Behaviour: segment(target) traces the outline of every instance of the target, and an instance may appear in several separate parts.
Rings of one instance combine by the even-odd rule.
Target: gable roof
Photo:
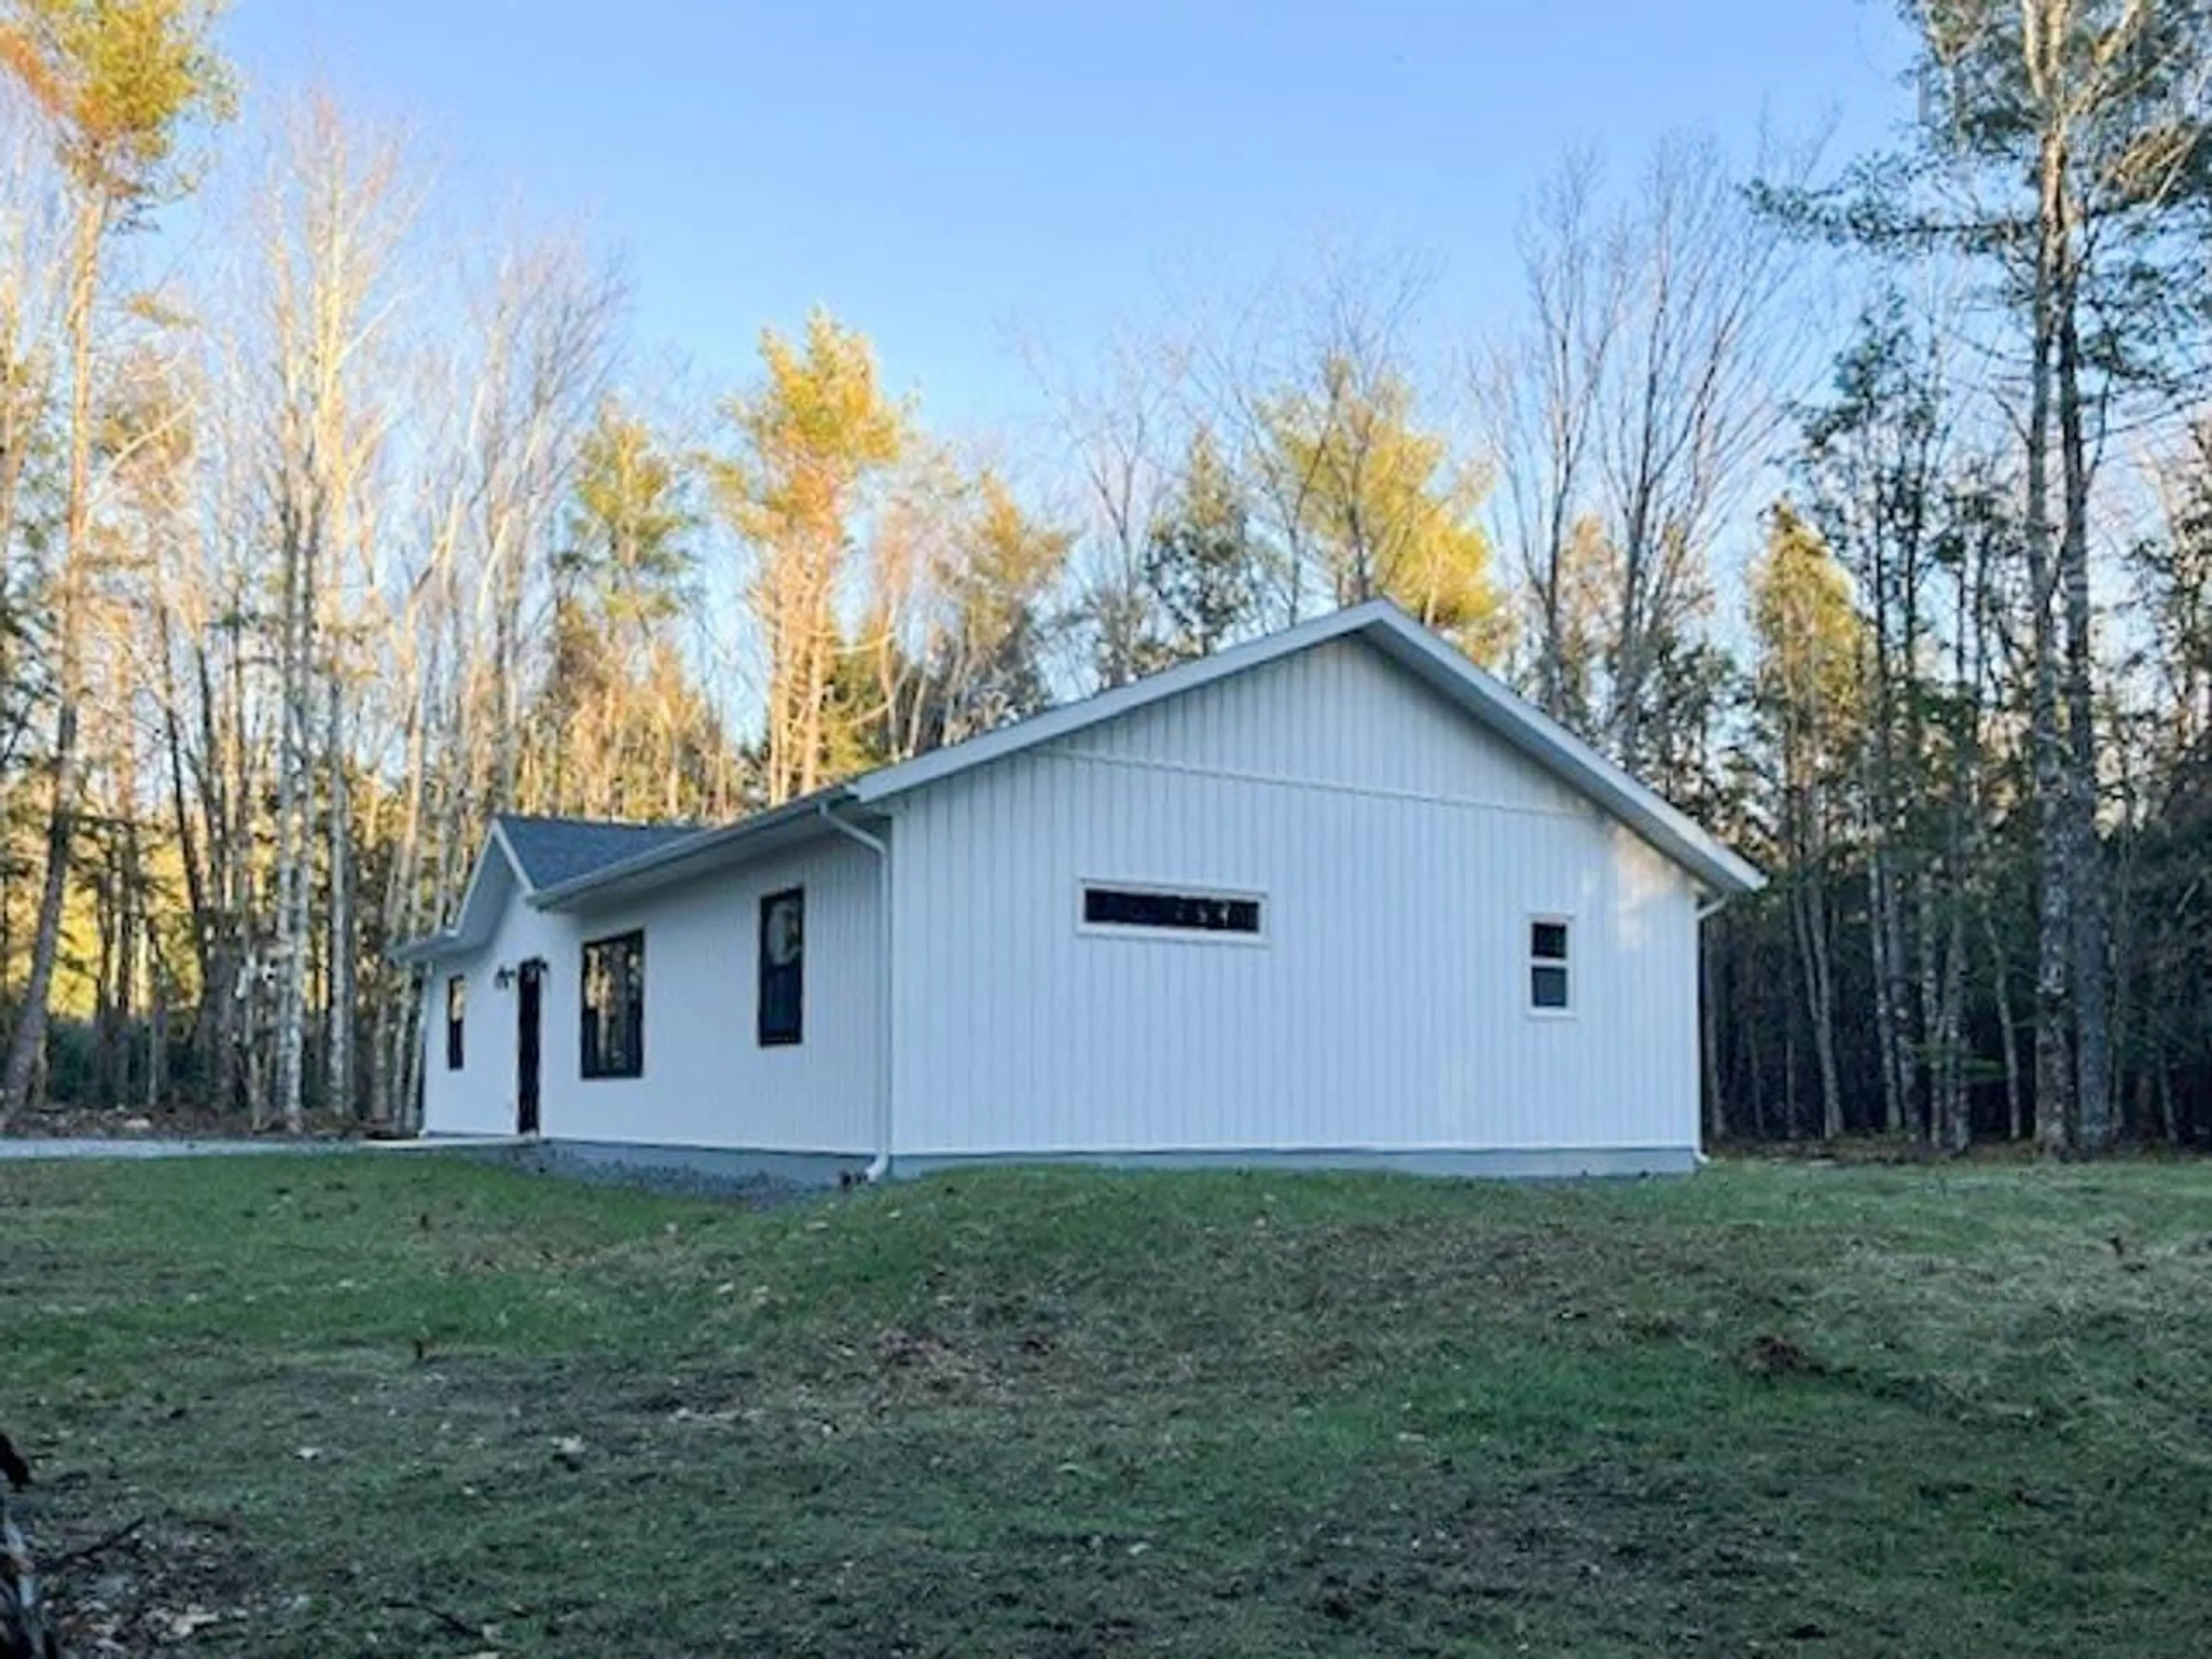
[[[494,822],[526,889],[536,890],[554,887],[697,833],[699,826],[686,824],[646,824],[576,818],[500,814]]]
[[[392,949],[391,959],[402,963],[425,961],[477,947],[490,936],[510,884],[532,900],[547,890],[589,878],[593,872],[631,861],[640,854],[698,836],[697,825],[642,823],[498,813],[472,872],[451,926]]]
[[[538,891],[532,901],[551,909],[611,893],[658,885],[752,858],[823,831],[825,817],[839,805],[866,808],[1337,639],[1362,638],[1514,749],[1627,826],[1717,895],[1747,895],[1766,884],[1760,871],[1667,801],[1385,599],[1338,611],[802,797],[733,825],[691,832]]]

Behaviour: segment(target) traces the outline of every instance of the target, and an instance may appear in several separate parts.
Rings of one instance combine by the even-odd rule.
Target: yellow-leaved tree
[[[1322,564],[1339,605],[1388,596],[1483,664],[1497,661],[1509,640],[1510,623],[1505,602],[1493,579],[1491,544],[1476,520],[1486,486],[1480,471],[1453,457],[1447,440],[1414,424],[1413,390],[1395,371],[1364,368],[1348,356],[1334,352],[1323,360],[1316,386],[1279,396],[1264,411],[1269,467],[1289,507],[1287,530],[1302,551]]]
[[[843,644],[836,605],[860,521],[908,441],[908,411],[884,392],[868,340],[817,308],[808,319],[803,343],[794,343],[769,329],[761,336],[762,379],[729,401],[724,410],[737,440],[733,452],[713,464],[717,497],[729,521],[757,558],[748,600],[762,633],[768,660],[763,781],[770,805],[812,790],[826,781],[833,754],[845,746],[830,727]]]
[[[936,743],[953,743],[1042,711],[1051,702],[1043,659],[1047,595],[1063,575],[1075,533],[1030,514],[995,471],[987,467],[979,475],[941,581],[948,605],[947,622],[933,647],[929,668],[934,708],[931,738]]]
[[[608,399],[579,447],[564,541],[553,557],[554,601],[552,653],[528,726],[520,795],[537,810],[602,817],[682,819],[723,816],[733,809],[736,779],[720,720],[685,661],[678,625],[693,596],[695,512],[684,458],[661,441],[647,422]]]
[[[96,402],[95,323],[101,300],[104,257],[113,238],[190,189],[193,174],[179,160],[180,142],[196,123],[227,120],[234,107],[231,75],[210,43],[217,8],[213,0],[8,0],[0,11],[0,69],[44,118],[70,198],[71,236],[56,257],[65,261],[64,327],[68,390],[63,531],[52,578],[52,641],[54,729],[48,764],[51,794],[45,866],[30,970],[0,1083],[0,1123],[23,1106],[43,1052],[80,790],[78,727],[85,696],[85,641]]]

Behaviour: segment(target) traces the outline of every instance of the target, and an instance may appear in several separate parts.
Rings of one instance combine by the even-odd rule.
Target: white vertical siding
[[[574,916],[579,941],[644,929],[647,1000],[644,1067],[637,1079],[580,1080],[574,961],[555,975],[568,982],[562,1025],[549,1025],[549,1055],[557,1059],[562,1087],[548,1096],[544,1132],[550,1137],[672,1146],[854,1153],[872,1152],[878,1070],[877,878],[872,854],[852,842],[829,839],[792,854]],[[765,1048],[757,1042],[758,906],[763,896],[797,885],[805,890],[803,1042]]]
[[[537,957],[549,963],[542,1017],[544,1045],[540,1102],[547,1097],[561,1059],[558,1035],[577,1030],[573,969],[564,979],[562,969],[574,959],[573,931],[568,917],[537,912],[522,902],[504,856],[494,850],[483,869],[486,889],[478,897],[499,907],[499,921],[487,943],[473,953],[430,964],[425,986],[423,1123],[430,1134],[507,1135],[517,1132],[517,991],[495,985],[497,969]],[[464,1067],[450,1071],[446,1064],[446,981],[458,973],[465,978]],[[568,1062],[574,1075],[573,1040]],[[556,1024],[565,1006],[567,1024]]]
[[[1587,804],[1577,792],[1485,733],[1362,640],[1333,640],[1075,735],[1060,746],[1068,751],[1177,768],[1442,797],[1536,811],[1581,813]]]
[[[862,1153],[872,1151],[877,1076],[877,890],[872,854],[848,842],[826,841],[803,851],[581,914],[538,913],[510,894],[491,943],[459,963],[434,964],[427,989],[425,1127],[432,1133],[512,1133],[515,1127],[517,992],[493,985],[495,969],[538,955],[547,962],[542,1012],[541,1131],[551,1139],[751,1150]],[[580,1075],[580,956],[584,942],[635,930],[645,933],[644,1064],[637,1079],[585,1079]],[[794,886],[806,890],[804,1042],[766,1049],[757,1043],[758,901],[765,894]],[[456,970],[467,974],[466,1066],[459,1073],[444,1070],[444,979]]]
[[[1252,1149],[1504,1150],[1693,1147],[1697,1139],[1695,892],[1681,872],[1357,641],[1340,641],[1141,711],[1058,748],[1007,759],[912,797],[898,817],[897,1142],[905,1155]],[[1099,936],[1077,929],[1077,886],[1085,878],[1264,893],[1265,942]],[[1532,914],[1571,916],[1575,1013],[1561,1019],[1528,1011],[1528,925]]]
[[[1698,1136],[1697,894],[1686,873],[1357,639],[1334,641],[916,791],[894,809],[896,1152],[909,1157],[1089,1152],[1683,1151]],[[491,944],[459,964],[469,979],[466,1068],[443,1070],[444,963],[428,984],[426,1121],[434,1133],[506,1133],[514,1127],[514,994],[491,983],[498,965],[545,958],[542,1125],[550,1138],[855,1155],[873,1151],[878,1050],[877,871],[872,853],[828,836],[805,849],[578,915],[536,913],[509,893]],[[646,933],[646,1064],[638,1079],[581,1079],[577,994],[581,942],[638,927]],[[1078,927],[1083,880],[1262,894],[1263,940],[1103,936]],[[764,1050],[755,1041],[757,903],[763,894],[797,884],[807,889],[805,1042]],[[1571,917],[1574,1012],[1559,1018],[1528,1011],[1528,922],[1535,915]]]

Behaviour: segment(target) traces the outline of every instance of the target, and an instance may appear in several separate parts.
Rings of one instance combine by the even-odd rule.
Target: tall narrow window
[[[446,1059],[448,1070],[460,1070],[464,1065],[464,1029],[465,995],[465,977],[453,975],[447,979],[446,999]]]
[[[1572,1010],[1570,959],[1570,923],[1562,919],[1540,919],[1531,921],[1529,933],[1529,1006],[1535,1012],[1560,1012]]]
[[[760,902],[757,1021],[757,1041],[762,1047],[799,1044],[803,1038],[805,890],[795,888],[765,896]]]
[[[586,944],[582,949],[580,1074],[586,1079],[636,1078],[642,1072],[644,995],[644,935],[641,930]]]

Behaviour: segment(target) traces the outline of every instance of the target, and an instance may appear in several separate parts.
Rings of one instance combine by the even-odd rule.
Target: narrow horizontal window
[[[1529,935],[1529,985],[1531,1009],[1540,1012],[1565,1012],[1572,1008],[1571,971],[1570,963],[1570,924],[1564,920],[1542,919],[1531,921]]]
[[[1084,890],[1083,917],[1085,926],[1171,933],[1257,936],[1261,931],[1261,899],[1250,896],[1087,886]]]

